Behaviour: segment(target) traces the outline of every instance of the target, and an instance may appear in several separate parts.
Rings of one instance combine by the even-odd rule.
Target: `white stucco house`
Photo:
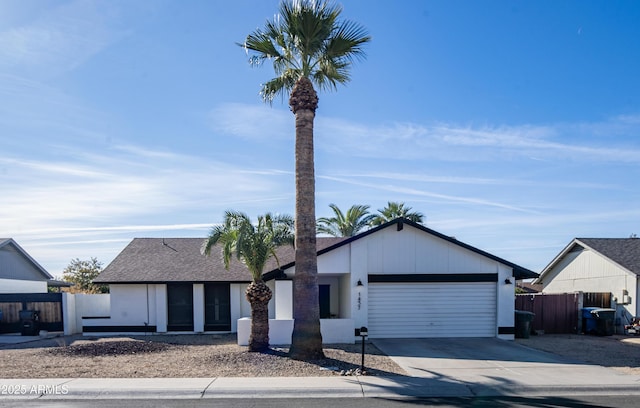
[[[618,306],[622,319],[627,321],[633,316],[640,316],[640,305],[637,298],[640,293],[640,238],[575,238],[546,266],[534,283],[541,284],[543,293],[601,292],[611,292]]]
[[[369,337],[495,337],[514,339],[514,296],[515,280],[537,277],[536,273],[408,220],[398,219],[349,238],[317,238],[321,325],[324,343],[352,343],[362,327],[368,327]],[[133,240],[103,271],[95,282],[110,285],[110,314],[102,319],[83,319],[83,332],[88,333],[111,332],[237,332],[239,344],[246,344],[250,323],[250,307],[243,294],[251,276],[242,264],[234,260],[228,270],[224,269],[219,250],[207,258],[199,253],[204,238],[175,238],[169,239],[139,238]],[[269,305],[271,344],[289,344],[293,325],[292,279],[295,274],[294,249],[282,246],[278,252],[279,266],[272,259],[263,277],[275,294]]]
[[[0,238],[0,294],[29,293],[47,293],[48,289],[48,285],[53,283],[53,277],[21,247],[11,238]]]

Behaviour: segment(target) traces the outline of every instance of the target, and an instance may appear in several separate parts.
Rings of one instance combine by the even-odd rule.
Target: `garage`
[[[497,311],[496,282],[465,282],[371,282],[377,279],[370,279],[368,291],[368,321],[369,335],[373,338],[420,338],[443,337],[495,337],[497,333],[496,321]]]

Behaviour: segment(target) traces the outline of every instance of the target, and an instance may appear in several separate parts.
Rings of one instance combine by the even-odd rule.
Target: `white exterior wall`
[[[111,310],[110,319],[112,325],[127,325],[138,326],[146,324],[155,325],[155,321],[150,321],[150,309],[148,301],[148,293],[153,291],[151,285],[129,284],[120,284],[116,285],[110,285],[111,305]]]
[[[85,326],[157,326],[157,332],[166,332],[166,285],[142,284],[110,284],[109,305],[108,317],[102,318],[88,318],[83,319],[79,316],[82,320],[81,326],[77,327],[78,333]],[[158,325],[158,308],[164,308],[164,328],[161,321]],[[98,313],[102,314],[104,307],[104,303],[98,307],[97,303],[94,310]],[[158,294],[161,298],[164,293],[164,306],[158,304]],[[87,317],[95,317],[93,316],[83,315]],[[101,296],[99,295],[89,295],[92,296]]]
[[[99,313],[106,318],[94,319],[83,319],[77,329],[79,333],[82,326],[142,326],[146,323],[150,326],[156,326],[157,333],[167,333],[168,308],[167,299],[167,284],[110,284],[110,295],[86,295],[90,296],[109,296],[111,305],[105,314]],[[251,317],[250,305],[244,295],[247,284],[230,284],[231,332],[237,332],[237,321],[243,317]],[[193,284],[193,295],[194,332],[199,333],[204,332],[204,312],[205,308],[204,289],[204,284]]]
[[[80,317],[108,317],[110,314],[110,294],[79,294],[74,295],[76,299],[76,310]]]
[[[367,275],[414,274],[476,274],[497,273],[499,278],[496,283],[496,322],[495,335],[504,339],[513,339],[514,335],[498,335],[498,327],[514,328],[515,281],[512,269],[472,251],[419,230],[405,224],[401,232],[392,226],[351,243],[351,272],[350,285],[353,300],[351,306],[352,316],[356,328],[369,325],[368,318],[369,287]],[[454,296],[446,307],[454,309],[459,305]],[[356,287],[358,279],[363,283],[363,287]],[[507,277],[513,284],[504,284]],[[464,316],[465,310],[459,310],[460,315]]]
[[[338,273],[348,273],[350,270],[350,245],[345,245],[322,255],[318,256],[318,275],[329,273],[333,274]]]
[[[231,320],[231,332],[238,332],[238,327],[237,323],[239,319],[251,316],[251,310],[249,302],[246,300],[245,291],[248,284],[231,284],[230,287]]]
[[[63,323],[63,333],[66,335],[71,335],[82,331],[82,326],[77,326],[76,311],[76,305],[75,298],[73,294],[66,293],[62,293],[62,297]]]
[[[204,313],[205,305],[204,284],[193,284],[193,303],[194,325],[194,332],[199,333],[204,333]]]
[[[320,322],[323,344],[350,344],[354,343],[354,328],[352,319],[321,319]],[[291,345],[294,319],[269,319],[269,341],[271,345]],[[251,326],[251,318],[240,318],[237,323],[237,341],[239,346],[247,346],[249,341]]]
[[[365,258],[353,257],[359,259],[366,259],[369,274],[408,274],[417,273],[422,274],[439,273],[495,273],[497,262],[471,251],[409,226],[405,225],[402,231],[398,231],[393,226],[361,239],[367,246],[367,254]]]
[[[368,315],[368,282],[367,259],[367,238],[355,241],[350,244],[351,248],[351,253],[350,266],[351,272],[348,285],[349,292],[352,299],[351,306],[351,317],[354,321],[354,327],[359,328],[368,325],[367,317]],[[363,286],[356,286],[359,279]]]
[[[352,302],[350,280],[351,282],[350,275],[342,275],[339,279],[339,298],[340,302],[339,307],[339,317],[342,318],[350,319],[352,315]]]
[[[168,317],[167,288],[166,284],[149,285],[154,287],[155,297],[155,302],[149,302],[152,306],[150,309],[152,312],[150,316],[151,321],[155,323],[157,332],[162,333],[167,333]]]
[[[23,293],[47,293],[47,282],[45,281],[19,280],[15,279],[0,279],[0,294]]]
[[[292,282],[291,280],[283,280],[279,281],[275,281],[274,297],[270,303],[275,303],[275,319],[281,319],[285,320],[289,319],[293,319]]]
[[[543,280],[543,292],[548,293],[596,292],[611,292],[621,307],[622,305],[624,289],[628,292],[630,303],[623,305],[628,313],[634,316],[640,315],[640,310],[638,306],[639,280],[638,276],[620,267],[606,258],[587,249],[569,253],[546,274]]]
[[[269,301],[268,306],[268,315],[269,319],[274,319],[276,315],[276,308],[275,293],[276,285],[275,280],[270,280],[272,281],[266,282],[266,284],[270,289],[272,292],[272,299]]]
[[[497,327],[515,327],[515,278],[512,276],[513,272],[511,268],[498,264],[497,300],[496,304],[497,310]],[[500,334],[496,331],[497,337],[506,340],[514,340],[515,336],[512,334]],[[508,279],[511,283],[510,285],[504,282]]]

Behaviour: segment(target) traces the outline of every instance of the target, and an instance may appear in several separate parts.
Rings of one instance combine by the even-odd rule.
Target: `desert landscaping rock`
[[[45,339],[21,344],[0,344],[0,377],[5,378],[143,378],[227,377],[318,377],[348,375],[360,375],[361,344],[339,345],[328,345],[324,347],[325,359],[309,362],[293,360],[287,357],[288,347],[272,346],[267,353],[249,353],[246,347],[237,346],[235,334],[221,335],[159,335],[95,338],[78,335]],[[541,335],[515,341],[519,344],[563,356],[579,361],[610,367],[624,373],[640,375],[640,336],[623,336],[619,335],[602,337],[579,335]],[[368,343],[365,350],[365,372],[369,376],[407,375],[404,371],[372,344]]]
[[[308,362],[293,360],[287,357],[288,348],[274,346],[266,353],[250,353],[246,347],[237,346],[235,334],[223,335],[204,335],[162,335],[94,338],[78,336],[68,336],[15,345],[0,347],[0,370],[2,378],[104,378],[249,377],[310,377],[333,376],[359,369],[361,360],[361,344],[329,345],[324,346],[325,359]],[[367,375],[407,375],[404,371],[388,357],[371,344],[367,344],[365,360]]]

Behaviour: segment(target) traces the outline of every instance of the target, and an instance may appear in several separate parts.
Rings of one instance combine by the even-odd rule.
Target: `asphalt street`
[[[638,404],[638,396],[610,395],[594,395],[581,397],[508,397],[504,396],[484,397],[471,397],[459,398],[455,397],[435,398],[406,398],[402,399],[386,398],[352,398],[346,399],[324,398],[273,398],[257,399],[253,398],[241,399],[236,398],[206,399],[176,399],[116,400],[112,399],[104,400],[40,400],[18,401],[0,401],[0,408],[19,407],[73,408],[77,407],[108,408],[136,407],[141,408],[161,407],[174,408],[197,408],[202,407],[225,408],[321,408],[332,407],[359,408],[406,408],[423,406],[443,408],[454,407],[495,408],[522,408],[526,407],[553,408],[563,407],[568,408],[636,408]]]

